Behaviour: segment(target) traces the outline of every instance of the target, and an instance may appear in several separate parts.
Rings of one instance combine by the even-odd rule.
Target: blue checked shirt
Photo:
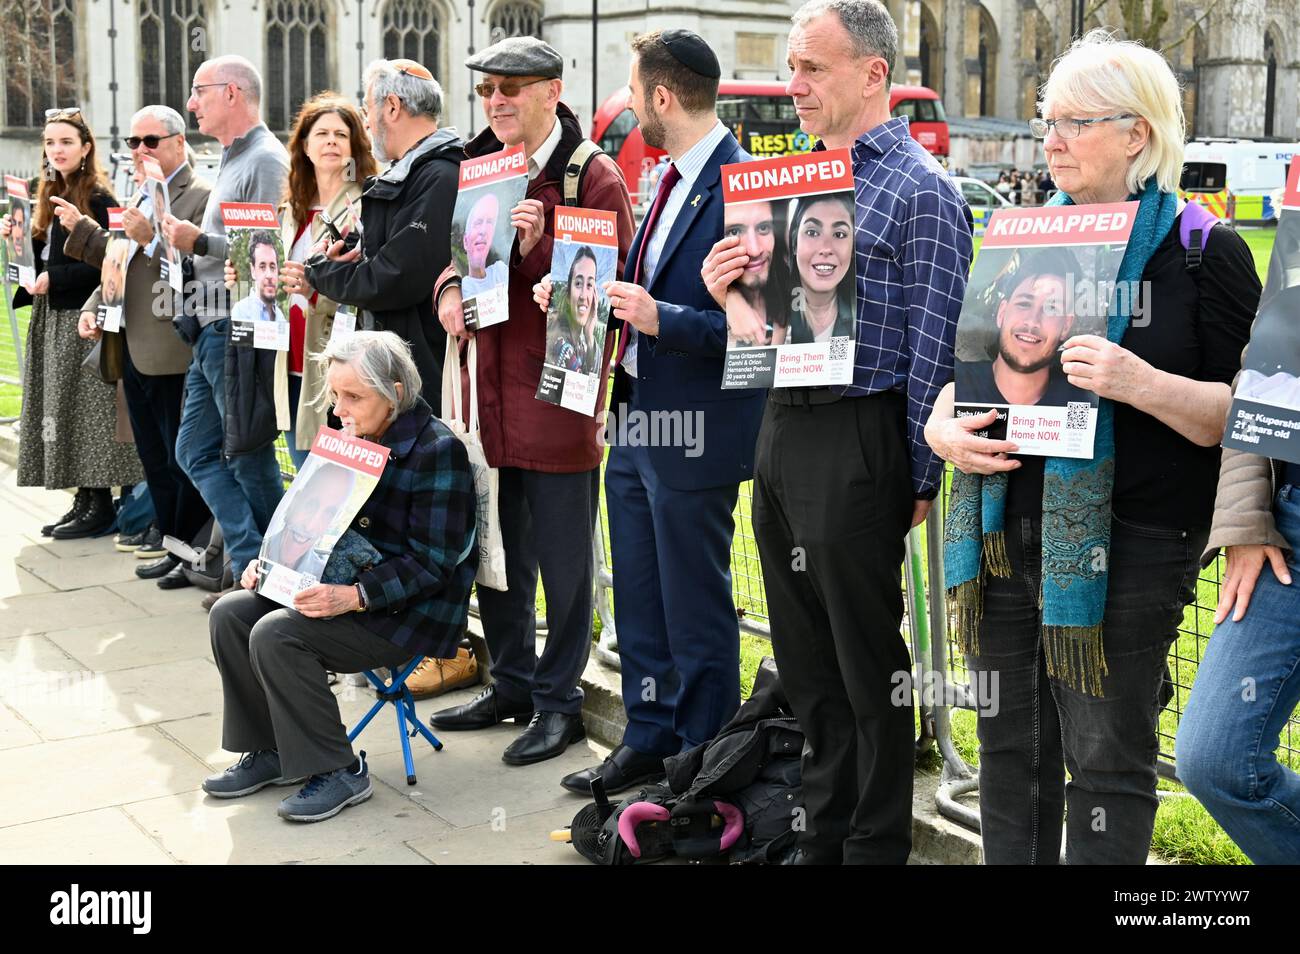
[[[857,296],[856,351],[853,384],[831,388],[844,396],[860,396],[892,390],[907,396],[907,430],[914,493],[927,497],[938,487],[943,465],[924,440],[923,429],[939,389],[952,379],[955,332],[972,256],[972,219],[963,197],[932,157],[909,136],[907,118],[896,117],[858,137],[851,150],[855,181]]]

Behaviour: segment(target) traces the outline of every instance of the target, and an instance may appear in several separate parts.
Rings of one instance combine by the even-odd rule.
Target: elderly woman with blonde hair
[[[1070,383],[1100,396],[1093,459],[1018,457],[1016,442],[975,437],[995,414],[955,419],[951,384],[940,394],[925,434],[932,448],[955,466],[945,537],[945,578],[959,645],[967,654],[972,679],[985,684],[995,702],[979,713],[980,797],[984,858],[989,863],[1057,863],[1065,815],[1067,863],[1145,863],[1157,808],[1158,716],[1171,695],[1166,658],[1194,589],[1212,515],[1223,428],[1233,379],[1261,290],[1249,249],[1233,231],[1217,225],[1183,240],[1181,224],[1196,220],[1177,199],[1185,132],[1179,85],[1162,55],[1096,30],[1073,44],[1055,65],[1041,92],[1040,118],[1029,121],[1059,192],[1049,205],[1139,202],[1118,278],[1128,292],[1112,298],[1105,335],[1074,335],[1056,357]]]
[[[467,621],[468,603],[479,560],[475,539],[477,499],[465,447],[420,398],[421,380],[407,344],[393,332],[360,332],[328,344],[322,356],[328,393],[346,432],[388,446],[391,455],[378,483],[348,529],[361,538],[352,548],[370,553],[363,566],[343,582],[332,580],[333,557],[326,565],[323,582],[295,594],[293,609],[284,607],[254,592],[259,573],[257,559],[243,572],[242,589],[218,599],[209,618],[212,646],[224,689],[223,748],[246,753],[234,766],[203,781],[204,792],[216,798],[237,798],[268,786],[307,781],[301,790],[280,802],[279,815],[293,821],[320,821],[371,796],[364,751],[355,759],[325,673],[398,666],[416,656],[454,658]]]

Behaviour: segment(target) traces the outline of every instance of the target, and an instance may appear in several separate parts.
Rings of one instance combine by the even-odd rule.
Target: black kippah
[[[699,75],[712,79],[719,79],[721,75],[720,63],[714,52],[700,36],[692,31],[681,29],[662,30],[661,37],[663,44],[676,60]]]

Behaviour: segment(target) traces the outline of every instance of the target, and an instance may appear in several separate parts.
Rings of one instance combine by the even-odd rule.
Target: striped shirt
[[[939,485],[943,464],[924,440],[923,429],[939,390],[952,379],[955,332],[972,256],[972,219],[964,199],[937,162],[909,136],[907,119],[898,116],[859,136],[851,151],[855,179],[857,296],[856,351],[853,383],[831,388],[846,397],[896,391],[907,396],[907,430],[914,494],[928,497]]]

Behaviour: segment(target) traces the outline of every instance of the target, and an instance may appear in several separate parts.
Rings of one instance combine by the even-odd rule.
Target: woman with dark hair
[[[547,347],[547,363],[585,374],[595,373],[598,369],[604,346],[604,322],[599,318],[605,310],[597,285],[597,261],[594,251],[587,245],[578,248],[571,263],[567,283],[556,291],[556,305],[559,317],[555,334]]]
[[[116,388],[80,366],[94,345],[77,334],[80,309],[100,282],[100,270],[64,256],[65,232],[54,209],[53,197],[65,200],[106,228],[109,209],[117,203],[98,159],[95,140],[78,107],[47,111],[43,137],[42,173],[32,221],[37,276],[27,289],[32,305],[24,367],[18,474],[18,486],[78,487],[72,508],[58,520],[42,529],[43,534],[62,540],[104,533],[116,519],[109,488],[130,485],[144,478],[134,445],[115,441],[117,409]],[[8,238],[14,226],[9,216],[0,221],[0,237]]]
[[[344,234],[359,226],[359,201],[364,180],[378,172],[361,114],[347,99],[329,90],[307,100],[300,109],[287,144],[291,162],[284,200],[277,211],[286,260],[281,269],[281,283],[290,296],[290,348],[277,359],[275,391],[278,425],[284,432],[291,459],[298,468],[305,462],[314,436],[327,416],[316,400],[323,390],[323,382],[315,360],[329,339],[337,304],[319,295],[306,280],[301,264],[328,233],[322,213]],[[234,271],[227,262],[226,283],[234,284]]]
[[[775,333],[772,343],[803,344],[827,341],[834,337],[854,335],[855,298],[853,228],[854,212],[851,193],[799,198],[790,221],[789,238],[791,269],[794,292],[790,323],[781,341]]]

